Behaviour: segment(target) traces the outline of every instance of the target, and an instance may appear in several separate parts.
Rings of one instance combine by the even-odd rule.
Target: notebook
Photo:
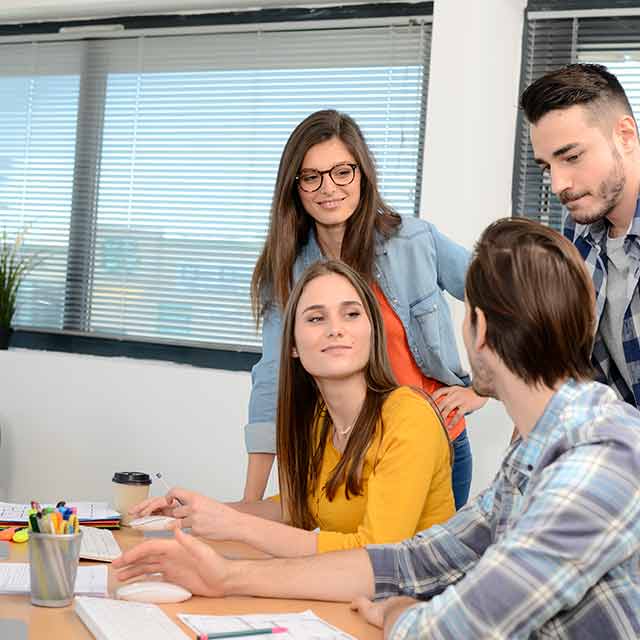
[[[111,531],[104,529],[98,529],[90,527],[81,526],[82,534],[83,532],[80,551],[80,558],[92,560],[110,562],[121,555],[122,552]]]
[[[74,600],[74,610],[88,629],[97,640],[191,640],[157,605],[127,601],[77,596]]]
[[[81,524],[90,524],[91,526],[119,528],[120,522],[120,514],[108,506],[107,502],[68,502],[66,506],[76,506],[78,518]],[[31,505],[27,504],[0,502],[0,527],[26,525],[28,520],[28,512],[31,508]],[[44,504],[43,507],[56,505],[48,505]]]

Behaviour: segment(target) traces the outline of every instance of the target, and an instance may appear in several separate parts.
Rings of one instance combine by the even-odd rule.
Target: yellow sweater
[[[365,458],[363,469],[362,495],[346,497],[343,483],[330,503],[322,489],[342,455],[333,446],[331,435],[326,445],[318,489],[309,498],[310,509],[319,524],[317,553],[361,547],[368,544],[397,542],[411,537],[417,532],[447,520],[455,511],[451,480],[451,471],[448,441],[434,411],[425,399],[407,387],[400,387],[390,394],[382,408],[383,434],[380,425]]]

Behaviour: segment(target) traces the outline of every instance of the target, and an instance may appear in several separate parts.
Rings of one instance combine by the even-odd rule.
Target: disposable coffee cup
[[[135,518],[127,514],[130,508],[148,498],[151,479],[148,474],[139,472],[116,472],[112,478],[114,493],[114,507],[121,515],[121,525],[127,525]]]
[[[30,532],[29,541],[30,581],[31,602],[35,605],[49,607],[62,607],[70,605],[74,596],[74,589],[79,560],[82,532],[74,534],[54,534]]]

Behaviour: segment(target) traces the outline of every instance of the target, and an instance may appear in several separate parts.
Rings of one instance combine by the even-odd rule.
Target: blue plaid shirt
[[[640,639],[640,413],[615,397],[611,389],[596,382],[582,383],[568,381],[556,392],[526,440],[516,440],[508,449],[492,486],[441,526],[437,525],[400,544],[367,546],[375,577],[377,598],[401,594],[428,601],[410,607],[397,619],[390,636],[395,640],[413,638],[457,640],[471,638],[515,639],[555,637],[600,640],[612,638]]]
[[[598,328],[593,350],[592,361],[597,373],[597,379],[613,388],[623,400],[640,408],[640,294],[638,287],[640,276],[640,201],[639,199],[631,226],[624,242],[624,250],[631,261],[627,285],[629,296],[624,317],[621,337],[625,359],[632,382],[633,389],[629,388],[613,359]],[[598,325],[602,316],[606,301],[607,279],[607,267],[606,244],[609,223],[604,220],[588,225],[578,225],[568,215],[564,220],[563,233],[577,248],[585,261],[592,278],[596,294]]]

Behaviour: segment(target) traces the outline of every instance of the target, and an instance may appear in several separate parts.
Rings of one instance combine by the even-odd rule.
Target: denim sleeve
[[[462,246],[456,243],[440,232],[432,223],[430,226],[436,250],[437,270],[438,283],[440,288],[447,291],[456,298],[460,300],[464,300],[464,288],[466,272],[469,265],[470,257],[470,252]]]
[[[276,453],[275,417],[276,413],[278,368],[279,368],[282,321],[281,313],[275,305],[270,305],[263,316],[262,339],[262,357],[251,371],[252,383],[248,413],[248,423],[245,427],[245,445],[248,453]]]

